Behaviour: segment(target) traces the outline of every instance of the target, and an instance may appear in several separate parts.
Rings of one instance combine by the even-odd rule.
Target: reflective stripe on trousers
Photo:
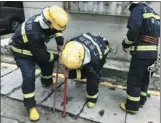
[[[54,76],[53,75],[45,76],[41,75],[41,78],[44,79],[50,79]]]
[[[127,99],[131,100],[132,101],[140,101],[140,97],[135,97],[128,95],[127,94]]]
[[[24,93],[24,98],[31,98],[35,96],[34,93],[33,91],[33,93],[25,94]]]
[[[98,93],[96,94],[92,96],[91,96],[87,94],[87,98],[96,99],[98,97]]]

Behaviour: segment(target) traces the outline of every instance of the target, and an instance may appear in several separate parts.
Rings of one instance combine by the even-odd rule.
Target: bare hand
[[[122,49],[125,53],[126,52],[128,51],[126,49],[122,47]]]
[[[57,50],[61,52],[63,50],[63,46],[59,45],[57,46]]]
[[[67,68],[65,68],[64,77],[68,77],[69,72]]]

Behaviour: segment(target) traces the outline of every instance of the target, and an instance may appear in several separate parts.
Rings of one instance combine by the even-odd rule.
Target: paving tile
[[[36,86],[35,91],[35,100],[38,102],[36,103],[40,103],[45,97],[47,97],[48,94],[52,91],[52,87],[46,88],[42,87],[41,83],[40,78],[37,78],[35,82],[35,88]],[[16,91],[9,95],[9,97],[20,100],[23,100],[23,96],[21,88],[17,90]]]
[[[93,121],[104,123],[124,123],[125,119],[125,113],[120,110],[119,106],[120,102],[124,101],[125,99],[125,91],[124,91],[120,89],[112,90],[106,87],[104,87],[100,86],[99,90],[99,96],[96,107],[92,108],[94,109],[89,109],[86,105],[83,111],[80,115],[80,117],[82,117],[86,119],[89,119]],[[104,114],[102,116],[101,113],[103,110],[104,112]]]
[[[16,66],[11,67],[3,66],[1,65],[1,77],[10,72],[16,69],[18,67]]]
[[[1,117],[1,123],[20,123],[16,120],[15,120],[7,118]]]
[[[127,116],[126,123],[160,123],[160,97],[158,96],[151,96],[146,103],[143,108],[140,108],[138,113],[136,115],[132,115],[128,114]]]
[[[1,94],[8,94],[10,92],[14,89],[18,87],[22,84],[22,75],[20,71],[20,69],[18,69],[13,72],[6,75],[1,78]],[[41,71],[36,71],[35,73],[37,76],[40,72]]]
[[[84,103],[85,103],[86,95],[86,86],[85,84],[81,84],[81,83],[69,80],[68,81],[68,98],[69,100],[67,106],[67,112],[73,114],[77,115],[79,113],[82,108]],[[62,112],[63,108],[62,104],[63,100],[63,91],[64,85],[63,85],[57,90],[56,95],[56,109],[61,110]],[[42,105],[50,107],[53,107],[54,95],[56,93],[53,93],[50,98],[43,103],[42,104]]]

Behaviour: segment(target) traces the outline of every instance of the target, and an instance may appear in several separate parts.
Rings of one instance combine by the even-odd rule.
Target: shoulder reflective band
[[[54,57],[54,55],[51,51],[50,53],[50,57],[49,62],[53,61]]]
[[[126,44],[130,44],[135,43],[133,41],[129,41],[126,35],[124,42],[125,41]]]
[[[127,99],[131,100],[132,101],[140,101],[140,97],[134,97],[127,95]]]
[[[13,46],[11,46],[11,49],[15,52],[26,55],[33,56],[31,52],[32,51],[20,49]]]
[[[145,92],[141,92],[141,96],[147,96],[147,93]]]
[[[152,17],[156,19],[160,19],[160,16],[158,15],[156,15],[152,13],[144,13],[143,16],[144,20],[146,18],[152,18]]]
[[[24,21],[21,27],[21,33],[24,43],[27,43],[28,41],[26,34],[25,27],[25,23]]]
[[[80,70],[76,70],[77,75],[77,79],[80,80],[81,78],[81,70],[79,69]]]
[[[157,46],[137,46],[137,49],[135,50],[140,51],[156,51],[157,50]],[[134,50],[134,46],[132,46],[130,50],[133,51]]]
[[[87,98],[97,99],[96,98],[98,97],[98,93],[95,95],[91,96],[87,94]]]
[[[24,98],[31,98],[35,96],[34,93],[30,93],[28,94],[24,94]]]
[[[89,39],[90,41],[91,39],[91,41],[96,47],[99,53],[100,57],[101,60],[103,56],[102,55],[101,49],[100,48],[96,42],[89,36],[85,34],[83,34],[83,36]]]
[[[41,78],[44,79],[50,79],[54,76],[53,75],[45,76],[41,75]]]
[[[62,33],[57,33],[56,32],[55,37],[58,37],[63,36]]]

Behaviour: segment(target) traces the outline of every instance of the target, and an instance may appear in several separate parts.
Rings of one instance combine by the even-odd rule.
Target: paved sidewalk
[[[55,92],[50,88],[43,88],[40,82],[39,71],[36,71],[37,78],[36,79],[36,88],[35,92],[39,110],[40,110],[41,120],[39,123],[51,123],[55,122],[64,123],[86,123],[90,122],[109,123],[160,123],[160,96],[150,96],[145,106],[135,115],[129,115],[122,111],[119,107],[119,103],[125,100],[126,95],[126,91],[122,89],[111,88],[103,86],[98,87],[100,89],[98,102],[95,108],[91,109],[87,108],[85,98],[86,100],[86,84],[82,84],[82,83],[71,80],[68,81],[68,99],[67,110],[68,114],[73,117],[66,116],[68,117],[64,119],[61,116],[63,96],[63,79],[59,79],[59,87],[56,94],[56,107],[57,111],[55,115],[51,110],[53,106],[53,99]],[[29,123],[27,113],[24,109],[22,103],[23,97],[21,89],[21,85],[22,79],[20,71],[17,67],[10,65],[12,66],[1,66],[1,93],[3,96],[1,97],[2,101],[1,106],[1,123]],[[15,101],[15,99],[18,100],[20,101]],[[48,113],[44,113],[44,111],[47,112]]]

